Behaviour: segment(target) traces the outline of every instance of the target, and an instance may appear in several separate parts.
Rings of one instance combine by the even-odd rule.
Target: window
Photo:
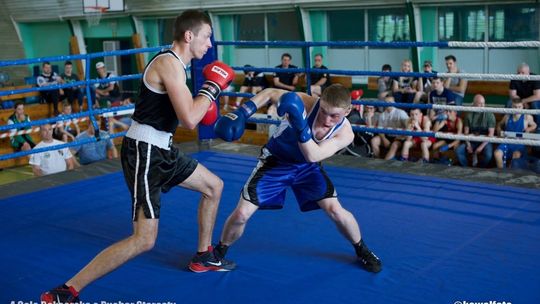
[[[235,27],[237,40],[258,41],[265,41],[264,22],[264,14],[245,14],[235,16]]]
[[[328,11],[327,15],[328,19],[328,37],[330,41],[365,41],[364,30],[364,10],[337,10],[335,11]]]
[[[288,41],[303,41],[304,39],[301,34],[300,23],[295,12],[282,12],[278,13],[267,13],[268,31],[268,40],[271,41],[277,40]]]
[[[404,9],[383,9],[378,10],[368,10],[369,18],[368,16],[369,24],[369,37],[371,41],[391,42],[392,41],[406,41],[410,40],[409,19],[407,14],[403,13]]]
[[[236,40],[257,41],[273,41],[277,40],[284,41],[300,41],[304,40],[301,35],[300,24],[295,12],[281,12],[279,13],[257,14],[244,14],[235,16],[235,24]],[[236,46],[240,48],[244,47],[249,48],[257,48],[262,46]],[[268,33],[265,33],[265,22],[267,22]]]
[[[489,6],[489,39],[495,41],[514,41],[535,40],[539,40],[538,23],[539,14],[536,4],[521,4],[523,5],[495,6]]]
[[[484,7],[459,7],[439,8],[438,18],[439,22],[439,40],[446,41],[484,41],[486,29],[486,19]]]

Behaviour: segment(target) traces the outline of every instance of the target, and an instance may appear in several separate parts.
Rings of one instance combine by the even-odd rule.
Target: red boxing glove
[[[351,98],[352,100],[356,100],[360,99],[363,95],[363,90],[361,89],[357,89],[359,90],[355,90],[351,91]]]
[[[203,75],[206,80],[203,84],[201,88],[197,94],[205,96],[212,101],[216,100],[220,93],[223,89],[227,88],[234,78],[235,76],[234,70],[226,64],[222,62],[218,61],[214,61],[204,67],[203,71]]]
[[[200,124],[205,125],[212,125],[216,121],[218,116],[216,103],[215,102],[211,102],[206,114],[203,117],[200,122]]]

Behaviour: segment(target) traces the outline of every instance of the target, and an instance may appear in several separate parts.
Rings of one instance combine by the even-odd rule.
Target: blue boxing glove
[[[257,107],[255,103],[250,100],[242,105],[240,108],[233,112],[228,113],[218,119],[215,125],[214,129],[217,136],[222,139],[229,142],[237,140],[243,135],[245,127],[246,120],[257,111]]]
[[[439,150],[441,152],[445,152],[449,150],[449,145],[444,145],[440,147]]]
[[[289,92],[282,95],[279,101],[277,112],[279,116],[284,116],[282,115],[288,114],[288,119],[290,124],[293,129],[297,131],[298,139],[302,144],[310,140],[312,136],[310,127],[308,125],[306,117],[307,115],[305,109],[304,104],[300,96],[293,92]]]

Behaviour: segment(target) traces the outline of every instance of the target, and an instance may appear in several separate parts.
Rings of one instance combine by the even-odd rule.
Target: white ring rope
[[[437,76],[441,78],[460,78],[467,79],[490,80],[540,80],[540,75],[531,75],[509,74],[493,74],[471,73],[437,73]]]
[[[453,41],[449,41],[448,44],[449,47],[475,48],[486,48],[484,47],[493,48],[501,48],[528,47],[540,47],[540,41],[530,41],[508,42],[473,42]]]
[[[429,137],[423,134],[429,133],[433,133],[433,137],[442,139],[459,140],[466,141],[485,142],[496,143],[517,144],[531,146],[540,146],[540,140],[528,139],[513,138],[501,137],[494,137],[479,135],[470,135],[456,134],[440,132],[435,132],[413,131],[404,129],[396,128],[370,127],[365,126],[367,125],[352,124],[350,125],[354,127],[365,128],[369,128],[371,133],[377,133],[374,129],[396,131],[395,133],[391,132],[384,132],[391,134],[398,134],[400,136]]]
[[[487,112],[491,113],[512,114],[525,114],[536,115],[540,114],[540,109],[524,109],[504,108],[482,107],[467,106],[445,105],[433,104],[432,109],[439,110],[465,111],[466,112],[476,112],[483,113]],[[393,105],[389,102],[389,106]]]

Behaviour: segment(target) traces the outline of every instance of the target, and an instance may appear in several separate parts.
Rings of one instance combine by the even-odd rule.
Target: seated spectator
[[[109,158],[108,159],[118,158],[118,152],[112,141],[109,137],[108,133],[102,130],[99,130],[99,140],[96,142],[89,143],[73,147],[72,150],[73,154],[78,154],[80,160],[80,164],[85,165]],[[95,128],[91,122],[89,122],[88,127],[86,131],[81,133],[76,139],[80,140],[97,136],[96,135]]]
[[[521,99],[524,105],[524,108],[536,109],[540,109],[540,81],[528,80],[511,80],[510,83],[509,95],[510,99],[507,107],[511,107],[512,100],[517,98]],[[522,63],[518,66],[517,73],[521,75],[536,75],[531,73],[528,64]],[[537,127],[536,133],[540,133],[540,114],[538,114],[533,116]]]
[[[453,110],[444,110],[443,114],[445,119],[440,119],[435,121],[433,128],[433,132],[439,132],[455,134],[459,135],[463,133],[463,123],[461,119],[457,114],[457,111]],[[441,160],[440,154],[450,150],[456,150],[459,146],[460,140],[439,139],[433,144],[432,148],[433,154],[435,159]]]
[[[78,124],[75,120],[69,119],[70,120],[57,121],[56,125],[53,130],[53,138],[59,140],[66,142],[75,140],[75,137],[80,134],[80,129]],[[72,105],[66,102],[63,105],[62,113],[57,117],[63,117],[68,116],[72,114]]]
[[[429,149],[436,139],[433,137],[427,137],[407,136],[403,144],[401,152],[401,160],[405,161],[409,161],[409,150],[412,148],[421,148],[422,154],[422,161],[426,163],[429,162]],[[431,131],[431,121],[428,117],[423,115],[420,109],[411,109],[409,118],[406,129],[410,131],[429,132]]]
[[[455,95],[455,99],[456,105],[462,106],[463,101],[467,87],[467,79],[455,77],[447,78],[444,82],[444,87],[449,89]],[[447,73],[465,73],[465,71],[458,68],[457,63],[456,57],[452,55],[445,56],[445,60],[447,68]]]
[[[450,91],[444,87],[442,79],[438,78],[439,77],[434,77],[431,81],[432,90],[429,95],[428,103],[433,104],[444,105],[455,104],[455,95]],[[440,120],[446,120],[447,118],[445,114],[444,110],[429,110],[429,118],[434,122]]]
[[[275,72],[273,80],[274,87],[290,91],[294,91],[298,82],[298,73],[294,72]],[[277,68],[288,69],[295,69],[299,67],[291,64],[292,56],[288,53],[284,53],[281,57],[281,64],[275,67]]]
[[[432,81],[434,77],[422,77],[421,80],[422,85],[423,89],[420,99],[420,101],[427,103],[430,93],[432,90]],[[423,65],[424,73],[438,73],[432,69],[432,62],[429,60],[425,60]]]
[[[507,131],[519,133],[532,132],[536,130],[537,126],[533,119],[532,115],[526,114],[506,114],[496,127],[499,134],[503,135],[501,131]],[[525,159],[526,153],[527,153],[525,145],[517,144],[502,144],[495,150],[494,155],[497,167],[502,168],[509,164],[513,167],[515,167],[514,163],[519,159]],[[517,98],[512,101],[512,109],[523,109],[523,103],[521,99]]]
[[[254,66],[247,64],[244,67],[244,80],[239,90],[239,93],[250,93],[255,95],[267,87],[268,87],[268,82],[267,84],[266,78],[263,72],[256,72],[248,70]],[[240,106],[242,98],[240,99],[237,97],[234,105],[230,105],[228,101],[224,103],[224,110],[236,110]]]
[[[316,97],[320,97],[323,91],[330,83],[330,78],[329,74],[325,73],[310,73],[310,81],[311,85],[310,87],[311,95]],[[314,64],[312,69],[319,69],[328,70],[328,68],[323,65],[323,55],[319,53],[314,56]]]
[[[77,107],[81,112],[83,103],[84,93],[81,86],[74,86],[76,87],[65,88],[60,90],[60,100],[67,99],[73,110],[73,104],[76,99],[77,101]],[[71,61],[66,61],[64,67],[64,73],[62,73],[60,77],[61,77],[60,82],[64,84],[67,84],[75,82],[80,81],[79,77],[75,74],[73,74],[73,65]]]
[[[95,106],[101,108],[106,108],[110,107],[112,102],[120,98],[120,91],[118,83],[115,81],[104,83],[99,83],[95,84],[95,93],[97,101]],[[96,65],[96,69],[98,73],[98,79],[107,79],[112,78],[117,76],[112,73],[107,71],[104,63],[99,61]]]
[[[17,131],[28,130],[32,128],[30,125],[26,127],[22,127],[10,130],[10,142],[12,146],[16,152],[23,151],[27,151],[32,149],[35,145],[35,144],[30,134],[14,135]],[[13,114],[8,118],[7,125],[19,123],[30,122],[30,117],[24,113],[24,102],[17,102],[15,105],[15,109]]]
[[[383,76],[385,77],[380,77],[377,79],[378,89],[378,93],[377,97],[379,100],[383,100],[388,96],[392,96],[393,85],[394,79],[389,76]],[[384,64],[382,67],[382,72],[390,72],[392,71],[392,67],[388,64]]]
[[[42,176],[64,171],[74,169],[74,160],[72,155],[68,148],[63,148],[61,149],[31,154],[29,162],[32,167],[33,172],[35,176]],[[48,147],[63,144],[65,143],[52,138],[53,131],[51,124],[46,124],[41,127],[41,132],[42,141],[35,146],[34,149]]]
[[[50,62],[46,61],[42,63],[42,73],[37,77],[36,82],[39,87],[45,87],[55,85],[61,80],[59,76],[54,72],[53,73],[52,68]],[[58,107],[58,103],[60,94],[58,89],[54,89],[50,90],[40,91],[41,99],[41,104],[46,102],[53,105],[54,112],[54,116],[59,115]]]
[[[380,115],[378,121],[378,127],[387,128],[397,128],[402,129],[406,128],[408,119],[409,118],[406,112],[400,109],[390,106],[385,109]],[[381,145],[386,148],[389,148],[394,141],[399,137],[395,135],[378,134],[371,139],[371,145],[374,157],[378,158],[380,155],[380,147]],[[385,99],[386,102],[395,102],[393,97],[387,96]],[[399,146],[395,147],[396,152],[401,144],[399,141]]]
[[[127,131],[132,122],[131,115],[132,114],[125,114],[127,115],[122,115],[111,117],[108,118],[109,127],[109,131],[113,133],[114,129],[118,127],[124,129],[122,130]],[[112,103],[112,107],[125,106],[133,104],[133,100],[130,96],[120,101],[116,101]]]
[[[468,160],[467,155],[472,154],[472,165],[474,166],[487,167],[493,156],[493,148],[491,143],[474,141],[475,142],[466,141],[457,148],[456,152],[460,165],[464,167],[468,166]],[[464,124],[464,135],[473,135],[477,136],[482,135],[490,137],[493,137],[495,133],[496,122],[494,114],[485,112],[480,113],[474,112],[468,112]],[[473,100],[473,107],[485,107],[485,99],[481,94],[476,94]],[[483,157],[479,162],[479,155],[482,153]]]
[[[417,77],[407,76],[401,76],[393,80],[392,93],[394,97],[396,102],[409,103],[418,103],[422,94],[422,86],[421,82]],[[406,59],[402,61],[401,68],[401,72],[405,72],[407,73],[412,72],[412,63],[410,59]]]

